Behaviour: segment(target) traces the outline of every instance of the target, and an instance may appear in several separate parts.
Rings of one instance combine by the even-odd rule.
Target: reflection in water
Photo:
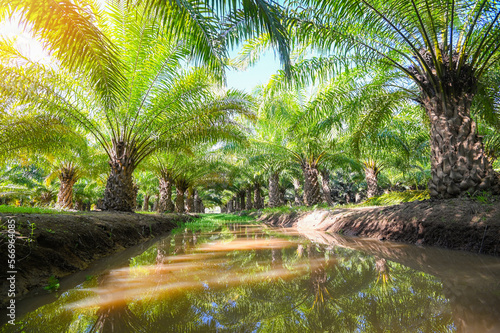
[[[46,305],[20,318],[17,327],[4,326],[2,331],[53,332],[358,332],[494,332],[499,330],[500,287],[497,280],[500,260],[493,258],[496,269],[489,265],[490,271],[481,273],[480,280],[471,277],[474,266],[464,268],[460,274],[445,265],[452,260],[449,252],[440,257],[419,248],[346,238],[320,233],[310,233],[300,237],[296,231],[282,232],[253,225],[230,224],[220,230],[205,233],[189,230],[164,238],[142,254],[131,259],[129,266],[113,270],[61,295],[58,301]],[[470,306],[478,307],[483,312],[481,316],[471,317]],[[472,293],[484,290],[479,298],[471,299]],[[487,306],[496,310],[483,311]],[[438,265],[446,269],[440,272]]]

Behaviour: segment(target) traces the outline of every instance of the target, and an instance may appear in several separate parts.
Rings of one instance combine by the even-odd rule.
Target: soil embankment
[[[0,225],[2,225],[0,244],[1,259],[0,264],[1,294],[6,296],[8,287],[5,274],[13,269],[7,268],[7,236],[6,221],[9,216],[14,216],[16,236],[15,248],[16,268],[16,297],[21,296],[36,288],[47,285],[48,279],[52,276],[59,278],[84,269],[93,261],[123,249],[140,243],[155,236],[163,234],[175,228],[178,222],[185,221],[192,217],[185,215],[170,214],[162,215],[150,215],[130,213],[106,212],[92,212],[80,215],[76,214],[63,214],[59,215],[45,214],[0,214]],[[1,297],[0,306],[4,305],[7,297]]]
[[[303,230],[312,229],[348,235],[424,245],[444,247],[450,249],[500,256],[500,200],[496,200],[490,203],[482,203],[472,199],[464,198],[437,201],[429,200],[419,201],[384,207],[365,207],[359,208],[322,210],[310,212],[283,214],[279,213],[260,216],[259,220],[274,226],[289,227],[296,227]]]

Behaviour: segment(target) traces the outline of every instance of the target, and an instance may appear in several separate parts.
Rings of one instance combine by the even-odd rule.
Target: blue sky
[[[249,94],[255,86],[266,83],[273,74],[281,68],[278,57],[275,57],[273,50],[264,54],[259,61],[253,67],[249,67],[246,71],[229,71],[227,74],[227,87],[246,91]]]

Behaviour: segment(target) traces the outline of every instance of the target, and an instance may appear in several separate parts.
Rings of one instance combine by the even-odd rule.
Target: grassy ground
[[[428,191],[406,191],[404,192],[392,192],[371,198],[361,203],[357,204],[337,205],[334,207],[329,206],[326,204],[320,204],[309,207],[303,206],[284,206],[272,208],[266,208],[262,209],[262,213],[285,213],[302,212],[313,211],[319,209],[351,208],[374,206],[386,206],[395,205],[406,202],[429,199],[430,197]],[[258,211],[255,209],[244,211],[241,213],[246,214]]]
[[[7,213],[20,214],[24,213],[41,214],[66,214],[73,213],[68,211],[62,210],[60,210],[53,208],[31,207],[19,206],[4,205],[0,205],[0,213]]]
[[[387,194],[383,194],[383,195],[371,198],[362,203],[362,206],[386,206],[399,204],[404,202],[419,201],[430,199],[429,191],[425,190],[426,191],[415,191],[395,192],[391,192]]]
[[[188,229],[192,231],[200,231],[205,232],[214,230],[225,226],[228,224],[238,223],[239,224],[253,224],[257,223],[253,217],[247,216],[240,216],[229,214],[199,214],[200,218],[195,219],[191,221],[179,223],[177,228],[172,233],[181,232],[185,230],[183,229]]]

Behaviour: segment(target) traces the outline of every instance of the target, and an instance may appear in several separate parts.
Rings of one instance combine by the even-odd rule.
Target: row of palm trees
[[[105,9],[74,1],[1,0],[3,16],[15,13],[48,48],[55,62],[48,66],[32,60],[7,40],[1,41],[0,87],[2,156],[19,158],[19,151],[30,156],[74,146],[68,142],[83,142],[59,162],[60,206],[71,208],[71,188],[83,173],[102,169],[89,167],[80,148],[90,146],[107,158],[106,184],[101,205],[104,210],[134,211],[138,190],[133,173],[152,169],[159,179],[159,210],[172,211],[172,187],[175,183],[177,211],[184,211],[184,192],[190,207],[198,189],[204,188],[211,201],[228,206],[263,206],[261,186],[268,182],[269,207],[280,205],[280,174],[289,174],[296,193],[294,201],[311,206],[323,201],[333,205],[330,175],[337,169],[365,172],[368,197],[377,194],[377,178],[385,167],[409,172],[430,170],[428,188],[432,198],[447,198],[485,190],[499,192],[499,179],[493,168],[497,144],[499,88],[500,12],[493,1],[379,1],[338,1],[308,0],[278,3],[265,1],[143,2],[109,1]],[[277,50],[284,68],[253,96],[221,88],[225,67],[250,65],[270,46]],[[236,61],[228,62],[228,50],[244,39],[248,40]],[[184,169],[177,168],[177,159],[190,161]],[[251,165],[257,172],[245,171],[243,165]],[[75,167],[81,155],[83,167]],[[298,194],[303,181],[303,197]]]

